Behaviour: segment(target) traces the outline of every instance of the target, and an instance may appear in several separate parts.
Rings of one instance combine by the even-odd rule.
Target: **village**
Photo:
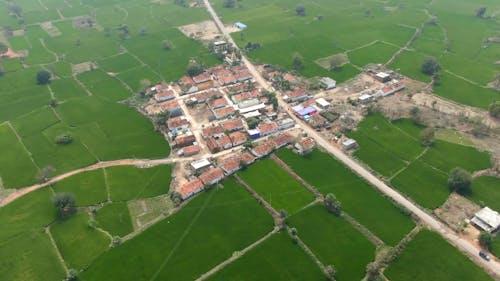
[[[271,89],[281,92],[289,110],[279,107],[275,92],[263,90],[246,67],[240,64],[234,54],[227,54],[224,63],[207,69],[193,77],[186,75],[176,82],[159,84],[149,88],[145,94],[150,101],[142,105],[141,111],[146,113],[151,119],[165,121],[158,127],[169,142],[176,156],[193,159],[190,164],[179,165],[174,172],[173,190],[182,200],[186,200],[207,188],[220,182],[226,177],[281,148],[288,145],[300,154],[307,154],[316,147],[315,140],[307,135],[289,114],[291,112],[321,134],[326,139],[346,152],[350,152],[358,147],[356,140],[348,138],[342,133],[347,129],[354,128],[366,112],[373,101],[384,98],[404,89],[404,83],[392,77],[401,78],[392,72],[375,71],[371,69],[350,84],[339,87],[333,78],[325,77],[311,81],[268,65],[261,66],[259,70],[273,87]],[[214,48],[223,48],[228,44],[224,41],[218,41],[214,43]]]

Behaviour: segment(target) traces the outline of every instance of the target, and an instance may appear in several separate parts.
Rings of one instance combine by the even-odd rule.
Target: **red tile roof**
[[[210,80],[211,80],[211,78],[210,74],[206,73],[205,73],[195,76],[192,78],[194,82],[198,83],[202,83],[207,81]]]
[[[243,121],[240,119],[230,119],[232,120],[228,120],[222,123],[222,127],[224,128],[224,131],[233,131],[240,130],[244,128]]]
[[[176,128],[182,127],[186,127],[190,125],[190,124],[186,117],[184,116],[180,116],[178,117],[174,117],[167,120],[167,126],[169,130],[172,130]]]
[[[314,148],[316,144],[314,139],[310,137],[306,137],[306,138],[301,139],[298,143],[302,150],[306,151]]]
[[[229,136],[232,142],[233,146],[237,146],[242,144],[246,142],[247,140],[247,136],[243,133],[238,131],[230,134]]]
[[[214,114],[216,117],[217,118],[222,118],[231,115],[235,113],[235,109],[233,107],[227,106],[229,107],[225,107],[214,110]]]
[[[202,136],[205,137],[210,137],[216,135],[223,134],[224,132],[224,128],[220,125],[214,125],[202,129]]]
[[[257,127],[260,132],[260,135],[267,135],[275,132],[278,131],[278,125],[274,122],[270,122],[266,123],[260,123]]]
[[[294,137],[287,133],[283,133],[281,134],[280,134],[273,139],[275,141],[276,145],[278,148],[286,145],[292,142]]]
[[[211,168],[211,169],[205,172],[199,176],[199,179],[206,185],[210,185],[214,184],[218,182],[224,178],[224,174],[222,169],[218,168]]]
[[[213,109],[223,107],[229,104],[225,98],[216,98],[218,99],[213,99],[208,101],[207,103],[209,107]]]
[[[255,162],[256,158],[255,156],[248,152],[244,152],[241,156],[241,160],[247,165],[252,163]]]
[[[193,142],[196,142],[196,138],[195,136],[191,134],[192,135],[181,135],[175,138],[175,142],[178,147],[183,147],[188,146],[193,144]]]
[[[241,156],[232,156],[221,161],[219,166],[227,173],[225,174],[231,174],[238,170],[240,167]]]
[[[303,97],[307,96],[307,91],[305,89],[299,88],[297,88],[293,91],[288,91],[286,94],[289,98],[294,99],[302,98]]]
[[[196,178],[196,179],[190,181],[176,188],[177,190],[181,195],[183,199],[185,199],[200,191],[204,189],[204,186],[201,180]]]
[[[272,141],[267,141],[260,144],[256,146],[252,149],[252,153],[256,156],[258,157],[262,157],[269,154],[276,148],[276,144],[275,142],[271,140]]]
[[[206,141],[208,149],[213,153],[216,153],[220,151],[221,149],[216,139],[212,137],[209,137]]]
[[[217,139],[217,143],[218,143],[220,148],[223,149],[228,149],[232,147],[232,142],[229,136],[225,135],[223,135]]]
[[[189,156],[197,154],[201,151],[201,147],[198,145],[191,145],[184,148],[183,147],[184,156]]]

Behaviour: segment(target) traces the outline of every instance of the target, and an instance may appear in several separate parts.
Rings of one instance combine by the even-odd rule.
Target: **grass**
[[[91,171],[78,174],[65,179],[55,184],[53,188],[55,193],[72,193],[76,198],[76,204],[79,206],[84,206],[95,205],[107,201],[107,193],[103,170],[99,169],[100,170]]]
[[[236,251],[244,248],[266,234],[272,227],[272,219],[246,191],[232,180],[225,180],[223,188],[215,187],[197,197],[181,210],[170,217],[156,224],[133,239],[105,253],[98,258],[89,269],[80,275],[81,280],[101,280],[105,277],[109,280],[165,280],[173,278],[177,281],[193,280],[219,263],[228,258]],[[121,267],[114,267],[118,263]]]
[[[272,236],[242,257],[227,266],[207,280],[228,280],[237,281],[266,280],[287,281],[292,280],[296,281],[305,280],[322,280],[326,278],[319,268],[299,246],[293,243],[291,239],[285,231]]]
[[[126,203],[122,202],[118,202],[107,205],[97,211],[96,219],[101,227],[110,233],[114,236],[120,236],[122,237],[132,232],[133,231],[133,227],[130,215],[129,210]]]
[[[491,249],[491,253],[493,253],[496,257],[500,257],[500,238],[497,236],[493,241]]]
[[[375,246],[351,225],[347,221],[328,212],[324,206],[320,205],[316,205],[302,211],[299,213],[290,217],[287,222],[290,226],[296,228],[299,236],[303,241],[315,254],[323,264],[329,265],[333,265],[337,271],[336,280],[361,280],[365,275],[366,265],[375,258]]]
[[[490,277],[459,251],[449,244],[437,234],[430,231],[424,230],[411,241],[403,252],[389,268],[385,270],[385,274],[391,281],[420,280],[438,280],[442,281],[453,280],[469,280],[473,281],[492,280]]]
[[[18,281],[30,280],[31,281],[58,280],[62,280],[67,276],[47,235],[41,229],[26,232],[21,235],[16,236],[7,241],[0,242],[0,274],[3,280]]]
[[[352,51],[348,53],[350,61],[354,64],[361,67],[371,63],[385,63],[397,52],[398,48],[393,45],[390,45],[383,42],[375,42],[375,43],[366,47]]]
[[[422,81],[427,83],[431,82],[431,77],[422,73],[421,68],[424,61],[431,56],[422,54],[422,53],[411,51],[404,51],[390,64],[390,68],[391,68],[411,78]]]
[[[106,169],[111,198],[114,202],[145,198],[154,197],[167,193],[170,185],[171,178],[172,166],[168,165],[164,165],[145,169],[130,166],[114,167]]]
[[[473,179],[472,192],[466,195],[469,198],[480,205],[485,205],[499,212],[500,212],[500,179],[496,177],[488,176],[484,176]]]
[[[463,135],[459,132],[453,130],[445,129],[440,129],[436,130],[435,135],[436,139],[445,141],[465,146],[473,146],[474,144],[468,137]]]
[[[285,210],[291,213],[294,213],[314,200],[314,196],[303,186],[271,159],[265,159],[253,165],[243,172],[237,174],[277,210]]]
[[[62,256],[69,268],[82,269],[90,265],[94,259],[95,259],[108,249],[110,242],[110,238],[103,233],[88,226],[89,216],[85,213],[79,213],[63,221],[57,221],[51,226],[50,230],[58,248]],[[85,250],[81,250],[83,246]]]
[[[57,80],[51,82],[50,86],[54,94],[58,101],[64,101],[73,98],[78,97],[82,97],[88,95],[86,91],[77,83],[77,81],[72,78],[66,78]]]
[[[389,245],[395,245],[413,228],[414,224],[411,219],[374,189],[374,188],[365,182],[339,162],[326,153],[316,150],[311,153],[306,157],[300,156],[287,149],[277,151],[277,155],[284,161],[300,176],[305,180],[317,188],[323,194],[333,193],[341,202],[344,210]],[[382,216],[385,220],[379,220]]]
[[[18,188],[26,186],[35,182],[35,177],[38,171],[37,167],[33,162],[29,153],[18,139],[14,132],[8,124],[4,123],[3,125],[0,125],[0,147],[2,147],[2,157],[0,157],[0,177],[5,188]]]

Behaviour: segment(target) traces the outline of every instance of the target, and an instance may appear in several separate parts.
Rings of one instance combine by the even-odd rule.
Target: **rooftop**
[[[197,178],[195,179],[190,181],[178,187],[177,186],[177,190],[181,195],[184,198],[191,196],[191,195],[200,191],[204,188],[204,186],[201,180]]]
[[[217,167],[213,168],[212,168],[205,172],[200,175],[199,178],[205,185],[209,185],[214,184],[223,179],[224,175],[223,170]]]
[[[196,170],[198,170],[200,169],[211,165],[211,162],[207,159],[202,159],[195,161],[191,163],[191,167]]]

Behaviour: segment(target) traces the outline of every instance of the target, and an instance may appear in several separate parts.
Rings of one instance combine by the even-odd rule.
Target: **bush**
[[[455,167],[450,173],[449,179],[448,180],[448,184],[451,191],[461,192],[461,193],[470,191],[472,186],[472,178],[471,174],[462,168],[458,167]]]
[[[53,196],[53,203],[54,207],[58,210],[60,218],[66,218],[70,216],[76,212],[76,199],[74,195],[69,193],[58,193]]]
[[[435,58],[427,58],[422,65],[422,72],[427,75],[431,76],[438,72],[440,69],[441,71],[441,67]]]
[[[56,144],[65,145],[71,144],[73,140],[73,137],[69,134],[64,134],[56,137],[55,140]]]
[[[489,108],[489,112],[490,116],[496,118],[500,118],[500,101],[496,101],[491,104],[490,104]]]
[[[479,244],[483,247],[489,250],[491,246],[493,241],[493,236],[489,233],[484,231],[480,233],[479,238]]]
[[[304,6],[300,5],[296,7],[296,15],[299,16],[306,16],[306,8]]]
[[[427,146],[431,146],[434,144],[435,138],[435,129],[433,128],[427,128],[423,130],[420,135],[421,143],[422,145]]]
[[[38,70],[36,77],[37,83],[41,85],[45,85],[49,83],[50,81],[51,76],[50,72],[49,72],[45,70],[40,70],[39,72]]]

